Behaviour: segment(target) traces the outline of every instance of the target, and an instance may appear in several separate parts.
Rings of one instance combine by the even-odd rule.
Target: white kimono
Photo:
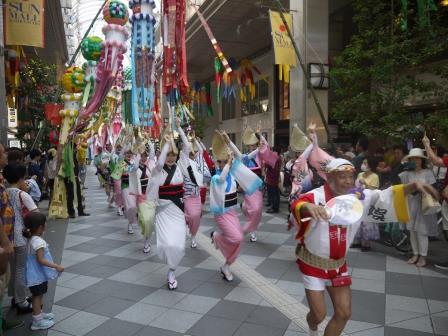
[[[164,185],[168,174],[164,168],[167,155],[169,151],[169,144],[165,144],[158,160],[154,168],[147,190],[147,197],[151,200],[158,200],[157,205],[155,222],[157,243],[157,251],[159,258],[165,262],[171,269],[175,269],[179,264],[185,253],[186,224],[184,212],[173,201],[159,197],[159,188]],[[169,185],[183,185],[184,181],[185,173],[189,164],[188,157],[188,149],[185,145],[184,147],[175,168],[175,172]],[[180,202],[183,202],[181,197]]]

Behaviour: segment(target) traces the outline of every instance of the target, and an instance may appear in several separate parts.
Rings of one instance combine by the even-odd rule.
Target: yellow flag
[[[287,30],[279,13],[275,11],[270,10],[269,12],[271,25],[271,32],[273,40],[273,44],[276,64],[283,64],[293,66],[297,66],[297,60],[294,48],[291,40],[288,34]],[[289,28],[291,32],[293,31],[292,20],[292,14],[285,13],[284,15]]]
[[[44,34],[44,0],[5,0],[5,14],[4,18],[5,22],[5,45],[23,45],[44,48],[45,43]]]

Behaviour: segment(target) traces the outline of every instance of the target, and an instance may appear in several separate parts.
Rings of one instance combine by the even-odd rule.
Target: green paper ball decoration
[[[99,37],[95,36],[90,36],[86,38],[81,42],[81,51],[83,56],[86,60],[97,61],[99,60],[101,55],[102,45],[103,40]]]
[[[115,24],[123,26],[128,22],[128,10],[126,5],[120,1],[116,0],[110,0],[105,6],[103,10],[103,16],[105,21],[110,24]]]
[[[78,93],[82,91],[84,87],[84,71],[80,68],[74,66],[67,69],[63,76],[62,81],[63,86],[66,91],[72,93]]]

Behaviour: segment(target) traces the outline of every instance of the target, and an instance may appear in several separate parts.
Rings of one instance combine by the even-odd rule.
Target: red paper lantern
[[[59,143],[59,135],[57,131],[55,130],[51,130],[49,134],[49,140],[51,144],[57,146]]]
[[[59,114],[59,111],[63,109],[64,105],[62,104],[50,103],[48,103],[44,105],[45,118],[49,121],[50,121],[51,125],[56,126],[61,124],[62,120]]]

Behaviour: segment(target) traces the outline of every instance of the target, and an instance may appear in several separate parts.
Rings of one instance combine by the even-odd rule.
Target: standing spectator
[[[411,193],[408,197],[408,201],[410,220],[407,224],[407,227],[410,232],[410,237],[413,255],[408,261],[409,264],[415,264],[419,267],[424,267],[426,264],[426,258],[428,250],[428,236],[435,236],[438,234],[437,227],[437,219],[436,214],[428,215],[424,215],[422,208],[422,194],[417,194],[413,195]],[[436,181],[433,173],[426,165],[426,158],[422,149],[418,148],[413,148],[404,160],[409,162],[409,170],[402,172],[399,176],[403,184],[418,182],[434,185]]]
[[[76,218],[74,206],[74,202],[75,192],[77,197],[77,208],[78,216],[90,216],[90,214],[84,212],[84,208],[81,187],[79,179],[79,167],[76,152],[76,146],[74,146],[73,156],[74,168],[74,184],[70,177],[65,177],[64,182],[66,187],[67,193],[67,207],[68,213],[70,218]]]
[[[357,155],[352,159],[352,162],[355,168],[357,173],[361,173],[361,166],[364,160],[367,158],[368,154],[368,149],[369,143],[367,138],[365,137],[361,137],[356,144],[355,150]]]
[[[379,177],[376,173],[376,169],[378,165],[378,160],[374,157],[369,157],[364,160],[361,166],[361,172],[358,176],[356,182],[360,185],[367,189],[374,190],[379,188]],[[357,234],[356,239],[361,241],[361,251],[365,252],[371,250],[370,240],[378,240],[380,237],[378,224],[376,223],[362,222]]]
[[[393,163],[391,167],[390,177],[390,181],[391,185],[396,185],[401,184],[401,181],[399,175],[404,171],[407,169],[407,165],[403,162],[403,159],[406,153],[406,150],[401,146],[395,146],[394,149],[394,159]]]
[[[7,152],[7,162],[11,164],[15,163],[18,164],[24,164],[24,156],[23,152],[19,149],[14,148],[10,148]]]
[[[48,159],[46,163],[45,174],[47,178],[47,185],[49,189],[50,192],[49,203],[51,203],[53,193],[54,185],[54,181],[57,175],[57,152],[55,148],[52,148],[48,150]]]
[[[277,158],[273,166],[266,164],[266,178],[265,182],[267,187],[268,197],[271,202],[272,208],[266,211],[269,213],[278,213],[280,204],[280,189],[279,191],[280,172],[282,163],[280,155],[278,155],[278,148],[274,148],[272,151],[277,153]]]
[[[5,273],[0,275],[0,299],[3,299],[4,293],[8,286],[11,274],[9,264],[9,258],[14,255],[13,237],[14,221],[14,212],[7,192],[3,182],[4,182],[2,174],[0,172],[0,244],[1,248],[0,257],[0,269],[5,269]],[[3,316],[3,310],[0,306],[0,319],[1,323],[0,328],[0,334],[2,334],[2,330],[14,329],[22,326],[24,322],[19,320],[15,321],[6,321]],[[7,156],[4,145],[0,144],[0,170],[3,170],[7,164]]]
[[[41,190],[44,182],[44,175],[43,171],[41,167],[41,156],[42,156],[41,152],[37,149],[32,149],[34,150],[31,150],[29,155],[31,160],[28,167],[28,173],[29,177],[37,176],[36,177],[36,182]]]
[[[42,311],[43,301],[43,296],[47,293],[48,287],[48,280],[55,280],[64,269],[61,265],[54,263],[46,241],[42,238],[46,225],[46,215],[36,212],[28,215],[24,220],[25,228],[22,235],[28,239],[26,277],[27,286],[32,294],[32,306],[33,304],[32,321],[30,328],[32,330],[45,330],[50,328],[55,324],[54,319],[55,317],[53,313],[45,313]]]
[[[87,169],[87,143],[85,142],[81,142],[77,147],[77,158],[79,166],[79,178],[83,189],[87,189],[85,186],[85,181]]]
[[[14,256],[11,265],[12,278],[10,282],[9,293],[14,298],[13,302],[18,314],[30,313],[32,309],[31,303],[27,302],[27,296],[29,292],[25,285],[25,268],[27,252],[26,241],[22,234],[24,227],[24,220],[23,216],[25,212],[38,211],[36,206],[30,195],[19,188],[20,184],[24,184],[24,180],[26,172],[26,167],[22,165],[12,164],[8,164],[3,171],[3,175],[9,184],[10,187],[7,190],[8,196],[11,202],[14,212]]]
[[[424,146],[429,159],[432,163],[434,166],[441,167],[448,167],[448,155],[445,155],[442,157],[437,156],[437,155],[431,147],[429,138],[425,135],[422,140]],[[446,174],[444,179],[442,197],[446,200],[447,200],[448,192],[448,174]],[[448,270],[448,262],[443,262],[435,265],[435,267],[440,268],[438,269]]]

